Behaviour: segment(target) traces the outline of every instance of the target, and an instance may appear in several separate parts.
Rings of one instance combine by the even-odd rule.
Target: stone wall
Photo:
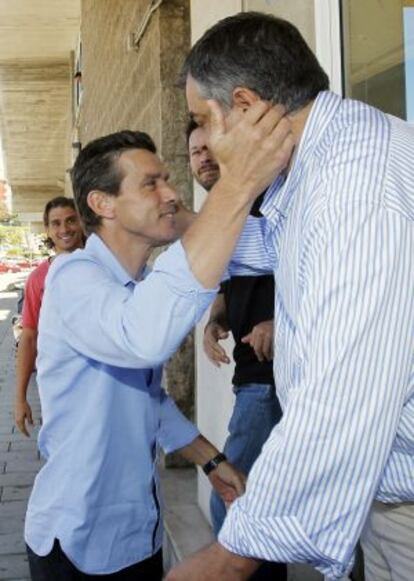
[[[154,13],[138,52],[128,49],[128,40],[131,33],[138,28],[146,10],[151,3],[149,0],[83,0],[81,11],[82,71],[83,94],[80,121],[80,137],[83,144],[103,134],[126,128],[148,131],[159,145],[160,141],[160,95],[159,12]]]
[[[127,48],[132,33],[137,31],[151,2],[146,0],[83,0],[81,21],[83,94],[79,124],[79,133],[82,144],[106,133],[126,128],[146,131],[152,136],[163,158],[170,167],[173,182],[181,188],[187,201],[192,201],[184,135],[187,116],[184,95],[175,85],[181,63],[190,46],[190,31],[189,0],[165,0],[153,14],[137,50]]]
[[[187,203],[192,206],[192,190],[186,150],[185,131],[187,116],[183,92],[175,86],[181,63],[190,46],[190,31],[189,0],[165,0],[153,14],[137,48],[133,49],[129,47],[131,35],[139,30],[147,10],[151,4],[149,0],[83,0],[81,19],[82,63],[82,79],[83,91],[78,125],[79,136],[82,145],[99,136],[122,129],[138,129],[148,132],[153,138],[161,155],[171,171],[171,180],[182,192]],[[168,390],[188,417],[194,418],[194,372],[193,339],[191,335],[167,367],[166,378]]]

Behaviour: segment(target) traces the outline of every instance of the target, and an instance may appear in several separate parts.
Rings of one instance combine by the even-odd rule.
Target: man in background
[[[47,237],[46,242],[47,247],[55,254],[42,262],[30,274],[25,285],[21,324],[22,329],[17,347],[16,373],[15,414],[16,427],[29,438],[28,425],[33,425],[32,409],[27,399],[27,391],[31,376],[35,368],[39,316],[44,290],[46,276],[54,256],[70,252],[82,247],[84,243],[84,236],[79,218],[75,207],[74,200],[63,196],[58,196],[48,201],[44,209],[43,220]]]

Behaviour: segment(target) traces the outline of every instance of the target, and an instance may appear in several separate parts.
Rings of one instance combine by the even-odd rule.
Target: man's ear
[[[93,211],[96,215],[102,218],[110,219],[114,219],[114,200],[115,196],[106,193],[99,190],[93,190],[88,193],[87,200],[88,205]]]
[[[232,94],[233,106],[240,109],[245,110],[249,108],[249,107],[260,99],[259,95],[254,91],[248,88],[244,87],[235,87]]]

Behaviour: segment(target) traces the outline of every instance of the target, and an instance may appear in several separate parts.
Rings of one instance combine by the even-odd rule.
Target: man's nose
[[[213,158],[212,157],[209,150],[207,149],[205,149],[201,154],[201,162],[204,163],[211,162]]]
[[[167,183],[166,182],[162,188],[162,200],[164,203],[173,202],[177,203],[180,201],[181,197],[180,195],[175,188]]]

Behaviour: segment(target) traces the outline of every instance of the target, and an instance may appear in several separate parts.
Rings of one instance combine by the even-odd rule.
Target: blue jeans
[[[229,461],[246,474],[248,474],[253,464],[260,453],[263,446],[274,426],[281,420],[282,412],[276,394],[274,385],[250,383],[233,388],[236,398],[232,416],[229,425],[229,434],[224,447],[224,451]],[[287,569],[285,564],[277,563],[264,563],[251,578],[258,581],[266,580],[281,581],[287,579]],[[210,499],[210,509],[214,533],[217,536],[226,515],[225,504],[214,490]]]
[[[271,431],[281,418],[282,414],[279,402],[276,396],[274,385],[251,383],[233,387],[236,398],[233,411],[228,428],[229,434],[223,450],[229,461],[247,475],[260,453],[263,445],[267,439]],[[210,509],[214,533],[217,536],[226,515],[225,505],[217,493],[213,490],[210,501]]]

